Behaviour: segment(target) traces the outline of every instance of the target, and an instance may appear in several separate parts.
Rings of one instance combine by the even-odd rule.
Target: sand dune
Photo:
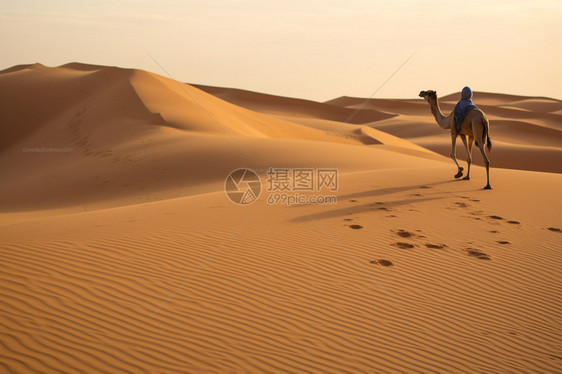
[[[496,140],[491,158],[493,166],[504,168],[555,172],[562,172],[562,154],[559,146],[562,142],[562,116],[558,112],[562,105],[562,101],[545,98],[527,98],[519,96],[476,92],[474,96],[475,103],[487,114],[491,121],[490,130],[492,139]],[[369,108],[376,108],[396,113],[398,116],[388,120],[377,121],[373,127],[408,140],[445,156],[449,155],[451,149],[447,133],[438,128],[429,111],[428,105],[422,100],[379,100],[369,102]],[[452,94],[441,99],[441,109],[446,115],[452,111],[461,94]],[[341,98],[328,102],[333,105],[341,105],[349,108],[358,107],[364,99]],[[466,154],[460,141],[458,141],[458,157],[464,159]],[[477,165],[482,165],[482,159],[477,154],[474,158]],[[445,148],[444,141],[449,143]]]
[[[441,178],[446,168],[410,171],[386,170],[348,174],[342,177],[337,208],[288,208],[254,205],[243,209],[230,204],[221,192],[95,212],[67,215],[2,227],[3,347],[1,351],[6,369],[18,372],[135,371],[365,372],[554,372],[560,369],[559,350],[560,333],[556,302],[559,290],[559,233],[547,229],[561,223],[557,212],[544,209],[544,196],[555,196],[560,180],[558,175],[536,173],[532,183],[524,173],[497,170],[494,195]],[[218,247],[221,251],[168,301],[168,297],[192,275]],[[375,282],[342,250],[341,245],[373,275]],[[388,260],[394,265],[387,267],[370,262]],[[230,241],[229,236],[244,224]]]
[[[554,172],[562,172],[562,156],[559,145],[562,144],[562,101],[548,98],[537,98],[493,93],[475,92],[474,101],[490,117],[492,139],[497,140],[492,161],[494,166],[504,168]],[[421,99],[370,99],[347,97],[343,96],[323,103],[306,104],[314,107],[317,118],[343,123],[346,119],[334,114],[333,106],[350,109],[357,112],[353,118],[361,118],[360,124],[365,124],[414,143],[448,157],[450,153],[450,139],[445,131],[439,128],[432,117],[427,103]],[[303,107],[303,101],[225,88],[198,86],[207,92],[239,105],[258,111],[279,116],[284,119],[313,126],[319,123],[310,120],[310,115],[302,110],[291,111],[290,103],[294,102],[297,108]],[[441,97],[441,108],[446,115],[453,109],[460,96],[460,92]],[[466,159],[466,153],[459,139],[457,147],[459,159]],[[483,165],[480,155],[475,155],[474,160],[476,164]],[[448,147],[444,146],[443,139],[449,143]],[[382,117],[376,113],[384,113],[386,118]],[[345,134],[351,136],[352,131]]]
[[[395,114],[382,111],[365,108],[361,111],[355,112],[354,108],[346,108],[342,106],[334,106],[312,101],[270,95],[237,89],[233,89],[200,85],[193,85],[204,91],[231,103],[256,111],[269,114],[329,120],[339,122],[347,122],[353,124],[363,124],[394,117]]]
[[[246,148],[261,147],[265,144],[279,148],[283,147],[282,139],[314,140],[319,141],[328,138],[329,133],[263,115],[226,103],[187,85],[179,86],[171,80],[146,72],[76,64],[66,65],[60,68],[49,68],[37,64],[0,74],[0,81],[3,87],[2,110],[3,141],[0,168],[10,177],[0,188],[0,201],[2,206],[15,209],[83,204],[98,200],[136,196],[133,201],[182,185],[189,189],[213,181],[223,181],[225,172],[237,164],[252,162]],[[68,152],[33,152],[34,148],[65,148]],[[299,155],[289,155],[279,158],[290,163],[298,162]],[[333,141],[343,143],[357,143],[339,136]],[[42,189],[37,191],[28,187],[41,183]],[[219,169],[207,167],[209,161]],[[264,139],[258,143],[255,138]],[[202,104],[207,112],[200,109]]]
[[[450,147],[448,134],[435,125],[425,101],[343,98],[320,103],[237,90],[177,83],[160,75],[138,70],[73,63],[56,68],[23,64],[0,72],[0,258],[0,371],[17,373],[140,372],[277,373],[553,373],[562,371],[560,316],[562,205],[560,194],[560,102],[553,99],[479,93],[474,96],[492,117],[493,166],[491,173],[493,190],[484,192],[485,169],[475,166],[471,181],[453,180],[456,169],[446,155]],[[337,196],[337,204],[268,205],[267,168],[338,168],[339,189],[320,193]],[[259,200],[248,206],[234,205],[224,194],[227,173],[242,166],[258,171],[263,188]],[[453,107],[456,95],[445,97],[443,109]],[[351,123],[341,123],[356,111]]]
[[[75,64],[51,69],[39,64],[24,66],[0,75],[5,95],[2,101],[6,108],[2,123],[8,136],[4,140],[0,167],[10,178],[0,186],[0,202],[5,209],[14,210],[95,204],[108,205],[147,201],[180,196],[184,193],[196,193],[207,188],[207,184],[222,185],[226,173],[241,164],[256,167],[257,164],[299,166],[309,161],[316,146],[306,143],[329,141],[321,154],[323,163],[351,170],[365,169],[387,165],[416,165],[417,159],[407,160],[406,154],[397,154],[391,163],[381,162],[378,154],[387,152],[384,146],[374,149],[362,148],[350,153],[345,145],[371,143],[372,137],[366,136],[356,127],[335,137],[331,136],[335,123],[321,129],[247,110],[216,98],[188,85],[182,85],[155,74],[136,70]],[[67,149],[69,152],[29,152],[41,147]],[[23,105],[37,108],[33,111],[23,110]],[[263,148],[279,150],[263,153]],[[29,186],[42,185],[40,191]],[[177,188],[183,191],[178,195]]]

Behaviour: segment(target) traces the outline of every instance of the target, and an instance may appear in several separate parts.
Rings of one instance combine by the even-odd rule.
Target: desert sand
[[[554,373],[562,371],[561,319],[562,217],[562,102],[556,99],[475,92],[474,101],[491,117],[491,191],[484,191],[485,169],[474,165],[470,181],[455,180],[456,167],[447,156],[450,151],[450,134],[437,126],[424,100],[341,98],[322,103],[227,88],[185,84],[145,71],[73,63],[61,66],[21,65],[0,72],[0,289],[0,371],[11,373],[242,373]],[[268,205],[267,172],[269,168],[329,168],[338,170],[337,204]],[[260,175],[262,192],[254,203],[242,206],[231,203],[224,190],[226,176],[236,168],[251,168]],[[443,112],[449,113],[460,94],[441,97]],[[460,139],[457,154],[462,167],[466,164]],[[422,90],[436,87],[413,87],[412,97]],[[482,165],[481,155],[474,151],[474,163]]]

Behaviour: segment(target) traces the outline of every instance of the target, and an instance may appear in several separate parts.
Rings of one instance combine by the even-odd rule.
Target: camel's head
[[[427,90],[429,91],[422,91],[419,93],[419,97],[421,97],[431,104],[431,103],[436,101],[437,97],[437,96],[436,92],[432,90]]]

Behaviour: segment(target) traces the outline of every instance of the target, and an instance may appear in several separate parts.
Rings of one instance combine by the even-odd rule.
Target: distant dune
[[[275,115],[301,123],[312,116],[318,119],[340,122],[357,110],[350,123],[367,125],[409,141],[445,156],[450,154],[451,142],[447,132],[440,129],[431,115],[428,104],[421,99],[402,100],[398,99],[370,99],[342,97],[328,101],[323,104],[303,100],[289,99],[234,89],[203,86],[196,86],[203,90],[232,103],[260,112]],[[494,151],[491,157],[493,166],[504,168],[562,173],[562,112],[562,101],[550,98],[518,96],[492,93],[476,92],[473,100],[491,119],[491,133],[494,144]],[[446,114],[452,111],[461,94],[455,93],[440,98],[442,111]],[[466,153],[459,138],[457,152],[458,159],[466,159]],[[340,115],[333,107],[345,108],[351,111]],[[483,165],[482,160],[477,155],[474,161],[479,165]],[[310,108],[316,109],[311,114]]]
[[[183,84],[147,71],[73,63],[53,68],[39,64],[15,66],[0,73],[0,372],[19,373],[242,373],[554,373],[562,371],[560,317],[562,205],[562,102],[555,99],[475,92],[474,100],[491,119],[491,191],[484,191],[485,169],[475,165],[470,181],[455,180],[448,133],[437,126],[424,100],[340,98],[321,103],[235,89]],[[269,168],[338,169],[337,189],[299,193],[338,198],[336,204],[273,205]],[[251,168],[259,174],[262,193],[252,205],[240,206],[231,202],[224,191],[228,174],[236,168]],[[443,96],[442,111],[451,111],[459,94]],[[465,165],[460,140],[458,158]],[[296,192],[293,183],[285,193]],[[248,188],[241,180],[237,188]]]

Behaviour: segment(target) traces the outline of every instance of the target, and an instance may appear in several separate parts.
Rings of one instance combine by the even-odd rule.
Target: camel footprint
[[[488,217],[494,220],[501,221],[505,221],[510,224],[519,225],[520,223],[519,221],[513,220],[508,220],[506,221],[503,217],[496,215],[492,215]]]
[[[393,245],[401,249],[411,249],[415,247],[415,245],[410,243],[402,242],[397,242],[393,244]]]
[[[480,200],[479,199],[475,199],[468,196],[458,196],[461,198],[466,199],[472,202],[480,202]]]
[[[391,211],[391,209],[386,207],[384,202],[379,202],[381,201],[374,203],[374,207],[370,208],[373,210],[390,211]]]
[[[403,229],[399,229],[395,231],[393,230],[392,230],[394,234],[402,238],[413,238],[411,239],[420,238],[425,238],[425,236],[410,232]],[[415,247],[416,247],[416,245],[411,243],[403,242],[399,241],[401,242],[396,242],[391,245],[393,245],[401,249],[411,249]],[[422,230],[416,230],[419,232]]]
[[[421,238],[425,238],[425,236],[410,232],[403,229],[398,229],[397,231],[393,231],[395,234],[403,238],[408,238],[412,237],[413,238],[417,237]],[[421,230],[417,230],[415,231],[421,232]]]
[[[365,228],[361,225],[359,224],[346,224],[345,226],[349,227],[350,228],[355,230],[359,230]],[[348,218],[344,218],[343,221],[349,222],[354,220],[356,218],[352,218],[350,217]]]
[[[422,238],[427,238],[423,235],[420,235],[421,230],[416,230],[415,229],[416,233],[407,231],[403,229],[400,229],[392,232],[396,234],[396,235],[402,238],[409,238],[413,239]],[[397,247],[401,249],[411,249],[419,246],[419,245],[406,242],[399,241],[392,244],[392,245]],[[424,243],[425,247],[431,249],[442,249],[448,247],[446,244],[438,243],[440,244],[430,243]]]
[[[376,264],[387,267],[389,266],[393,266],[393,263],[389,260],[381,259],[377,259],[379,260],[373,260],[369,262],[372,264]]]
[[[445,244],[432,244],[428,243],[424,245],[427,246],[425,247],[432,249],[442,249],[448,246]]]
[[[483,260],[491,260],[491,257],[487,254],[477,249],[469,248],[465,250],[468,255],[475,258]],[[413,239],[420,238],[425,238],[425,236],[410,232],[403,229],[397,229],[399,230],[393,231],[396,235],[402,238],[409,238]],[[416,244],[400,241],[392,244],[392,245],[401,249],[412,249],[419,246]],[[425,243],[425,247],[432,249],[442,249],[448,247],[446,244]],[[510,244],[506,241],[498,241],[498,243],[503,244]],[[421,232],[421,230],[416,230],[417,232]]]
[[[486,260],[491,260],[490,256],[479,250],[478,249],[468,248],[466,251],[469,256],[476,257],[477,259]]]

